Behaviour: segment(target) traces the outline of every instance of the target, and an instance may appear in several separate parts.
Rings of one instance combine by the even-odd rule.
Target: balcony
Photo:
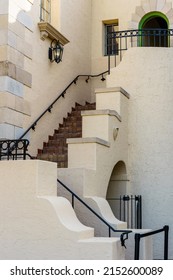
[[[173,45],[173,29],[154,29],[150,28],[152,29],[145,29],[127,30],[115,32],[112,32],[108,33],[107,38],[108,46],[107,46],[110,51],[108,54],[108,67],[110,70],[110,64],[111,56],[115,56],[115,67],[117,64],[118,60],[121,61],[123,56],[124,51],[128,50],[131,47],[172,47]]]

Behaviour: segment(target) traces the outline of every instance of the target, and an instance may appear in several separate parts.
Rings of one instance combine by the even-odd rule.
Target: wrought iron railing
[[[35,128],[38,123],[48,111],[50,114],[55,104],[61,97],[64,98],[67,91],[73,84],[76,84],[79,78],[85,78],[85,81],[87,84],[90,78],[94,78],[101,77],[101,81],[105,81],[105,77],[103,77],[107,74],[109,74],[109,70],[108,70],[95,75],[79,75],[74,78],[68,85],[55,99],[36,119],[26,130],[18,139],[10,140],[2,140],[1,142],[0,155],[0,160],[5,159],[26,159],[26,156],[33,158],[33,157],[29,155],[26,151],[29,144],[28,140],[23,139],[30,130],[35,130]],[[23,149],[20,148],[20,145],[22,145]]]
[[[167,47],[171,46],[171,41],[170,39],[173,35],[173,29],[137,29],[133,30],[128,30],[113,32],[109,32],[107,36],[108,36],[109,48],[107,49],[111,49],[111,53],[108,56],[108,64],[110,69],[110,59],[111,55],[115,55],[115,67],[116,65],[116,58],[118,54],[121,62],[122,58],[123,52],[124,51],[128,50],[128,48],[133,47]],[[112,51],[111,45],[115,48]]]
[[[111,231],[117,233],[121,233],[120,237],[121,245],[125,247],[125,240],[128,239],[128,234],[132,232],[131,230],[117,230],[115,229],[105,220],[94,210],[83,200],[68,187],[61,181],[58,179],[57,178],[57,182],[63,187],[71,194],[72,198],[72,206],[74,209],[74,204],[75,198],[91,212],[105,225],[108,227],[109,235],[110,238],[111,236]]]
[[[27,139],[21,139],[19,140],[0,140],[0,160],[14,160],[21,159],[25,160],[27,157],[32,158],[28,152],[27,154],[29,142]]]
[[[104,75],[108,74],[109,72],[109,70],[108,70],[96,75],[79,75],[75,77],[61,93],[56,97],[54,101],[49,104],[49,105],[37,118],[28,128],[19,138],[20,139],[22,139],[31,129],[34,130],[35,130],[35,128],[38,123],[47,112],[51,113],[53,107],[58,100],[62,97],[64,98],[67,93],[67,90],[74,84],[76,84],[79,78],[85,78],[86,83],[88,83],[89,79],[92,78],[100,77],[101,75],[101,81],[105,81]]]
[[[108,33],[108,41],[110,45],[107,49],[111,49],[111,53],[108,56],[108,70],[96,75],[79,75],[74,78],[68,85],[55,99],[36,119],[17,140],[23,139],[30,130],[35,130],[35,128],[38,123],[47,112],[51,113],[54,105],[61,97],[65,97],[68,89],[74,84],[76,84],[79,78],[84,78],[87,83],[89,79],[101,76],[101,80],[103,81],[105,80],[104,75],[106,74],[110,74],[110,58],[113,54],[115,57],[115,67],[116,65],[116,56],[119,56],[121,62],[123,51],[127,50],[129,47],[140,46],[168,47],[170,44],[170,39],[173,34],[173,29],[142,29],[140,30],[128,30]],[[115,46],[115,50],[112,50],[111,45]]]
[[[149,232],[141,234],[140,233],[136,233],[135,236],[135,253],[134,258],[135,260],[139,260],[140,254],[140,242],[141,238],[143,238],[154,235],[159,233],[164,232],[164,260],[168,260],[168,238],[169,226],[167,225],[165,225],[162,229],[156,230]]]
[[[107,199],[109,202],[113,212],[119,219],[119,220],[127,222],[128,229],[129,228],[143,229],[142,228],[142,196],[140,195],[123,195],[117,198],[107,198]]]

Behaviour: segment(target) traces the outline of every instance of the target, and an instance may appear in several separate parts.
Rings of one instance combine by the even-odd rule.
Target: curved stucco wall
[[[91,47],[92,69],[93,73],[100,71],[104,71],[108,69],[108,58],[104,55],[105,43],[105,39],[104,22],[111,20],[118,20],[119,27],[118,28],[120,31],[125,30],[138,29],[140,21],[145,14],[155,11],[163,13],[168,19],[169,23],[169,28],[173,28],[173,1],[163,0],[135,0],[131,1],[121,0],[102,0],[101,6],[99,0],[92,0],[92,42]],[[103,87],[100,82],[97,80],[93,82],[93,88]],[[110,60],[111,62],[111,68],[115,68],[115,58],[113,55]],[[116,64],[119,64],[120,57],[118,55],[116,58]],[[93,89],[92,99],[95,100],[94,91]],[[173,45],[172,40],[170,45]]]
[[[112,70],[107,82],[107,86],[117,86],[121,85],[124,89],[128,91],[131,97],[129,103],[129,124],[128,128],[129,154],[129,163],[127,171],[130,180],[131,192],[142,195],[143,199],[143,224],[144,228],[160,228],[166,224],[170,225],[171,235],[173,223],[172,212],[173,180],[172,170],[173,166],[173,151],[172,147],[173,129],[173,120],[172,116],[173,98],[172,92],[173,84],[172,76],[173,68],[173,48],[133,48],[128,50],[124,56],[123,60],[118,67]],[[156,248],[155,257],[162,257],[162,253]],[[172,239],[170,242],[170,258],[173,254],[172,250],[173,244]],[[156,247],[160,248],[156,242]]]
[[[0,199],[0,260],[18,259],[22,260],[27,259],[82,259],[123,259],[125,251],[120,242],[119,238],[94,238],[94,229],[86,226],[79,221],[69,201],[62,197],[57,197],[57,169],[55,163],[40,161],[33,161],[0,161],[0,167],[1,181],[0,190],[1,194]]]

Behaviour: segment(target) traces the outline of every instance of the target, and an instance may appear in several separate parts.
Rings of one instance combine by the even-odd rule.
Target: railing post
[[[108,56],[108,75],[110,75],[110,53]]]
[[[169,227],[170,226],[166,225],[164,227],[164,233],[165,231],[164,238],[164,260],[168,260],[168,237]]]
[[[137,226],[136,224],[137,229],[141,229],[142,227],[142,198],[140,194],[139,196],[135,196],[135,200],[137,201],[136,209],[137,213]]]
[[[140,246],[140,234],[136,233],[135,236],[135,251],[134,260],[139,260]]]
[[[72,206],[74,210],[74,194],[72,194]]]
[[[26,142],[24,139],[23,146],[23,160],[26,160],[26,153],[27,149]]]
[[[109,237],[111,237],[111,228],[109,226]]]

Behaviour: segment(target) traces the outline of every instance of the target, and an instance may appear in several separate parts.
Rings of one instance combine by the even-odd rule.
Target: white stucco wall
[[[119,27],[118,26],[119,31],[137,29],[139,28],[139,23],[144,15],[151,12],[155,11],[160,12],[166,16],[168,20],[169,24],[169,28],[173,28],[173,20],[172,16],[173,12],[173,1],[163,0],[132,0],[128,1],[124,0],[92,0],[92,43],[91,47],[92,67],[92,72],[95,73],[107,70],[108,68],[108,60],[107,56],[104,56],[105,41],[105,37],[104,22],[117,19]],[[93,83],[92,98],[95,99],[94,92],[94,88],[100,87],[104,86],[96,79]],[[110,60],[111,68],[115,68],[115,56],[112,56]],[[118,65],[120,60],[120,56],[116,56],[116,65]],[[171,45],[173,45],[171,38]]]
[[[127,171],[129,175],[131,190],[132,193],[141,194],[143,199],[143,228],[149,228],[156,229],[168,224],[170,227],[170,259],[173,255],[173,241],[171,236],[173,223],[172,212],[173,181],[172,170],[173,166],[172,131],[173,123],[172,114],[173,98],[172,93],[173,83],[172,79],[173,63],[173,48],[133,48],[128,50],[124,56],[123,60],[117,68],[112,70],[107,82],[107,86],[116,86],[121,85],[129,92],[131,97],[129,103],[129,125],[128,129],[129,133],[128,139],[129,143],[129,163]],[[155,246],[155,258],[162,258],[161,248],[158,244],[162,239],[157,239]]]
[[[39,161],[0,161],[0,168],[1,181],[0,190],[0,247],[0,260],[13,259],[73,259],[123,259],[125,251],[121,245],[119,238],[94,238],[94,228],[87,227],[80,222],[76,216],[69,201],[62,197],[56,197],[57,190],[56,186],[57,170],[55,163]]]
[[[25,89],[25,98],[30,102],[32,109],[32,117],[26,121],[25,126],[27,127],[66,87],[77,75],[90,73],[90,47],[91,37],[90,33],[91,11],[91,0],[87,1],[81,0],[79,6],[77,1],[59,1],[53,4],[55,8],[52,13],[52,23],[70,42],[64,46],[64,52],[62,62],[58,64],[52,63],[48,60],[48,49],[51,42],[50,38],[43,41],[40,38],[40,32],[38,27],[39,17],[39,6],[40,0],[35,0],[30,13],[33,19],[34,25],[34,30],[32,34],[28,34],[28,40],[33,42],[33,56],[32,61],[26,61],[26,68],[32,72],[32,90]],[[90,100],[90,84],[86,85],[84,78],[82,82],[79,81],[78,84],[67,91],[66,98],[59,100],[52,110],[52,114],[45,116],[37,127],[36,132],[32,133],[31,138],[32,146],[30,150],[32,154],[36,152],[36,148],[42,147],[43,140],[46,141],[49,134],[53,134],[53,131],[71,109],[75,102],[83,103]]]
[[[91,0],[88,1],[80,0],[80,6],[78,1],[52,0],[52,25],[70,41],[64,48],[63,61],[58,64],[50,62],[48,58],[48,49],[51,43],[51,39],[47,37],[44,41],[40,39],[40,32],[38,26],[38,22],[40,22],[40,0],[30,1],[26,0],[18,1],[6,1],[0,0],[0,14],[2,26],[0,43],[1,55],[1,61],[8,61],[14,64],[18,71],[16,75],[12,68],[5,78],[2,69],[0,89],[3,92],[10,92],[12,96],[22,97],[26,104],[17,107],[7,104],[4,106],[10,108],[11,112],[5,112],[5,116],[0,118],[2,124],[6,122],[8,126],[2,128],[4,132],[1,138],[14,138],[19,137],[48,106],[67,86],[78,74],[91,74]],[[37,127],[36,132],[30,131],[28,136],[31,141],[30,153],[35,155],[37,148],[42,147],[43,141],[46,141],[48,135],[53,133],[53,131],[71,109],[75,102],[83,103],[90,100],[90,83],[86,84],[84,78],[82,82],[78,81],[78,85],[71,88],[66,95],[66,100],[61,100],[58,105],[54,107],[51,115],[47,114]],[[16,76],[11,80],[11,75]],[[7,118],[10,113],[11,119]],[[15,132],[14,127],[18,128]],[[19,114],[20,110],[23,113]]]
[[[128,1],[124,0],[121,1],[117,0],[114,1],[110,0],[103,0],[99,1],[97,0],[93,0],[92,3],[92,70],[93,72],[97,71],[101,69],[103,71],[107,70],[107,57],[104,56],[104,26],[103,21],[109,20],[113,20],[118,19],[119,25],[119,30],[124,30],[128,29],[129,21],[131,21],[132,14],[136,11],[135,10],[136,6],[140,5],[141,1],[139,0]],[[114,65],[114,57],[112,60],[112,68]]]

